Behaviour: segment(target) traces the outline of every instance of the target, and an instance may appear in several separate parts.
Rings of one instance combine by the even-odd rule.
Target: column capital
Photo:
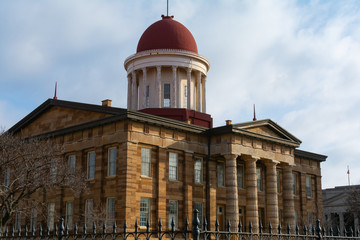
[[[145,67],[143,67],[142,70],[145,75],[147,71],[147,68]]]
[[[157,66],[156,67],[157,71],[160,71],[161,70],[161,66],[159,65]]]
[[[264,159],[264,161],[263,161],[266,167],[267,166],[272,166],[277,165],[281,162],[275,160],[269,159]]]
[[[254,161],[255,162],[261,159],[256,157],[255,157],[251,155],[241,155],[242,159],[246,162]]]
[[[237,158],[239,156],[237,154],[233,154],[229,153],[231,154],[223,154],[223,155],[226,160],[231,159]]]
[[[172,71],[176,71],[178,67],[179,66],[172,65]]]

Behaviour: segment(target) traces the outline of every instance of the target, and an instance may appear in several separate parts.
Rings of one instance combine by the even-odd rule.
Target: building
[[[325,223],[329,229],[331,226],[335,233],[339,230],[342,235],[344,230],[350,233],[351,229],[354,231],[360,227],[359,222],[359,218],[355,213],[355,209],[349,205],[348,198],[354,191],[360,192],[360,185],[351,185],[347,186],[339,186],[334,188],[330,188],[322,190],[323,203]]]
[[[311,224],[322,216],[321,173],[320,163],[326,160],[326,156],[299,150],[301,141],[270,119],[233,124],[228,120],[224,126],[212,127],[212,117],[206,113],[206,76],[210,65],[206,58],[198,54],[195,40],[187,28],[169,16],[164,17],[150,26],[141,37],[135,54],[127,58],[124,63],[128,78],[128,109],[112,107],[111,100],[104,100],[100,106],[54,99],[49,99],[8,130],[23,137],[40,136],[50,136],[64,146],[63,159],[69,162],[69,166],[83,169],[87,175],[89,191],[76,198],[67,189],[55,190],[42,196],[48,205],[47,224],[53,226],[55,216],[63,216],[71,229],[73,222],[90,223],[93,219],[96,206],[103,206],[108,221],[116,220],[119,226],[126,220],[129,225],[138,220],[140,227],[144,227],[149,219],[152,228],[156,228],[159,217],[168,226],[173,218],[177,228],[183,227],[186,216],[191,216],[194,208],[213,226],[217,218],[220,224],[220,229],[224,229],[226,220],[230,221],[234,231],[240,220],[245,227],[251,221],[256,232],[261,222],[265,227],[270,221],[273,226],[289,224],[295,230],[295,224]]]

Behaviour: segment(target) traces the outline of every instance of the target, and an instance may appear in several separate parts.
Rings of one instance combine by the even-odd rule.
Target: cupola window
[[[170,84],[164,84],[164,99],[163,106],[166,107],[170,107]]]

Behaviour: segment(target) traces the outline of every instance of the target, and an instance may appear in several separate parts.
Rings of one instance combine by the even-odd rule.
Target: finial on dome
[[[173,19],[175,17],[173,16],[169,16],[169,0],[167,0],[167,13],[165,17],[165,15],[161,15],[162,19],[169,19],[169,18]]]
[[[255,105],[254,103],[253,108],[254,114],[253,121],[257,121],[256,116]]]
[[[57,100],[57,81],[55,84],[55,91],[53,99]]]

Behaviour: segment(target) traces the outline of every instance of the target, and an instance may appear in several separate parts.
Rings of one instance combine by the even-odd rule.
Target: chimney
[[[111,104],[112,100],[108,99],[102,101],[102,106],[112,107],[111,106]]]
[[[232,120],[226,120],[226,125],[231,125],[232,124]]]

